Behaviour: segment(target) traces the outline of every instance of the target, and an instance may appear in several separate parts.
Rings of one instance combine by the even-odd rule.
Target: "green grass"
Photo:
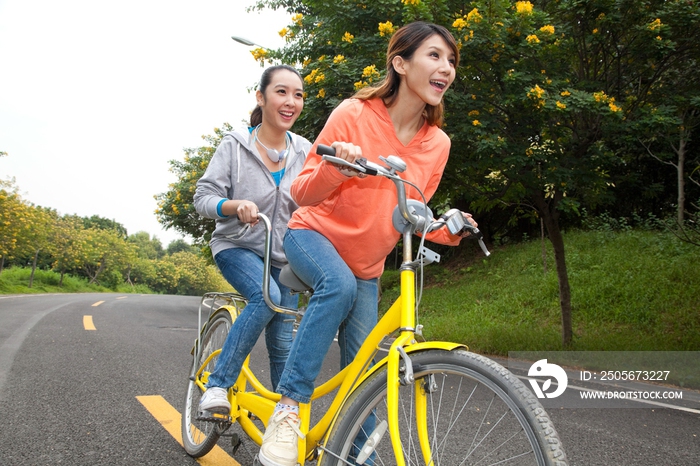
[[[0,274],[0,294],[23,294],[56,293],[101,292],[115,292],[115,290],[94,284],[89,284],[86,279],[65,274],[62,286],[59,286],[60,274],[52,271],[42,270],[36,270],[32,286],[29,287],[31,269],[27,268],[13,267],[3,270]],[[127,284],[118,286],[117,292],[124,293],[139,293],[143,294],[154,293],[145,286],[139,285],[133,287]]]
[[[700,345],[700,248],[680,242],[672,234],[634,230],[623,232],[576,231],[565,234],[566,257],[572,296],[573,344],[570,350],[593,351],[699,351]],[[418,315],[427,339],[463,342],[474,351],[487,354],[507,356],[509,351],[562,351],[558,283],[551,247],[547,243],[547,273],[544,272],[540,240],[496,248],[488,259],[477,250],[466,260],[452,260],[440,267],[433,265],[426,267],[425,287]],[[383,296],[381,309],[386,309],[398,294],[398,271],[387,271],[382,278]]]

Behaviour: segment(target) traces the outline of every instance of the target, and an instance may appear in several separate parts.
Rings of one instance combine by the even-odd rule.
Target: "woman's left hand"
[[[464,212],[462,212],[463,216],[464,216],[465,220],[475,227],[478,227],[478,223],[473,219],[471,214]],[[464,238],[465,237],[469,236],[470,234],[468,230],[465,230],[464,232],[459,235]]]

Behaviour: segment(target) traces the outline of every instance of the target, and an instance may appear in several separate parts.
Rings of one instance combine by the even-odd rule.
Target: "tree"
[[[30,227],[30,220],[31,206],[21,198],[13,179],[6,181],[0,181],[0,273],[2,272],[5,263],[7,259],[12,259],[18,253],[22,253],[25,244],[24,235]]]
[[[209,144],[196,149],[190,148],[185,150],[184,161],[170,160],[170,171],[176,175],[177,181],[171,184],[166,192],[156,195],[155,198],[158,202],[156,213],[159,222],[167,229],[172,228],[193,238],[195,243],[201,245],[207,244],[211,237],[215,224],[214,220],[201,217],[194,208],[193,197],[196,190],[196,184],[203,174],[223,137],[224,133],[233,129],[230,124],[224,123],[221,128],[214,128],[214,135],[201,136]]]
[[[617,142],[629,127],[630,118],[656,95],[662,102],[668,98],[656,90],[666,87],[671,95],[673,85],[668,79],[699,46],[696,0],[582,0],[536,1],[483,0],[468,3],[440,0],[418,0],[328,3],[321,0],[260,0],[252,9],[283,8],[293,16],[290,25],[279,32],[287,41],[282,50],[252,50],[254,57],[262,63],[278,61],[300,65],[307,95],[304,112],[297,123],[297,130],[313,139],[336,104],[362,87],[382,79],[386,44],[396,27],[417,19],[435,22],[451,28],[461,48],[461,62],[456,81],[446,96],[446,129],[453,142],[450,160],[434,203],[441,205],[469,205],[481,213],[505,206],[513,223],[522,218],[543,221],[555,254],[562,319],[562,344],[567,347],[573,338],[571,296],[561,224],[562,215],[577,216],[582,205],[592,209],[613,199],[611,171],[628,161]]]
[[[128,236],[126,228],[121,224],[115,220],[111,219],[104,218],[97,215],[93,215],[89,217],[83,217],[83,223],[86,229],[95,228],[105,230],[112,230],[116,232],[119,237],[126,239]]]
[[[28,287],[32,287],[40,252],[43,250],[48,252],[51,246],[50,239],[53,233],[54,221],[56,217],[56,212],[46,208],[36,207],[29,210],[29,220],[30,228],[28,228],[24,237],[27,252],[31,252],[33,256],[31,271]]]
[[[161,241],[156,237],[151,238],[150,233],[143,231],[128,236],[128,241],[136,246],[136,249],[138,257],[152,260],[160,258],[165,254]]]
[[[172,255],[178,252],[195,252],[193,246],[181,239],[179,239],[171,242],[168,246],[166,250],[167,254]]]

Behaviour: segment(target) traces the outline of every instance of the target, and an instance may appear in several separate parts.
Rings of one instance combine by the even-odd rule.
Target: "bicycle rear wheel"
[[[399,387],[399,425],[402,448],[407,465],[425,465],[436,466],[473,465],[564,466],[568,464],[557,433],[542,406],[522,382],[497,363],[481,356],[462,350],[452,351],[429,350],[410,354],[416,383]],[[382,421],[388,420],[386,398],[387,372],[386,367],[370,377],[352,393],[339,414],[339,418],[330,434],[319,466],[356,464],[355,459],[365,440]],[[390,437],[387,431],[365,465],[396,465]],[[423,428],[428,445],[420,446],[418,432]]]
[[[230,426],[230,422],[217,422],[198,420],[198,409],[200,400],[203,393],[194,380],[189,380],[187,390],[181,425],[183,445],[188,454],[194,457],[200,457],[208,453],[214,446],[223,432]],[[208,323],[207,328],[201,340],[201,350],[196,363],[199,370],[199,380],[205,383],[209,375],[214,369],[218,356],[213,358],[204,368],[200,367],[213,352],[221,348],[229,332],[232,322],[229,312],[221,312]]]

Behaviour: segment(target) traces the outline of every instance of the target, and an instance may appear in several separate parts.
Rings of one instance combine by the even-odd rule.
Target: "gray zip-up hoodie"
[[[263,258],[265,237],[264,224],[260,222],[240,238],[235,240],[226,236],[237,236],[246,225],[234,216],[222,216],[220,209],[222,200],[230,199],[247,200],[254,202],[260,211],[270,218],[273,230],[271,263],[275,267],[282,267],[287,261],[282,247],[283,237],[287,229],[287,224],[292,214],[298,207],[291,197],[289,191],[292,182],[301,170],[311,146],[308,140],[291,132],[287,133],[291,140],[286,160],[285,172],[278,187],[254,146],[251,128],[244,127],[235,131],[227,132],[215,152],[202,178],[198,181],[194,198],[195,209],[202,216],[216,220],[216,227],[212,235],[210,245],[213,256],[225,249],[237,247],[249,249]]]

